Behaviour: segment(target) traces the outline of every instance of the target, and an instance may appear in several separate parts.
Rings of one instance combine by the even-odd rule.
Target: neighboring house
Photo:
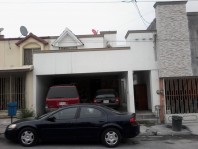
[[[156,30],[156,49],[159,72],[160,86],[160,95],[161,117],[161,122],[165,121],[166,123],[171,122],[171,115],[183,115],[183,121],[194,121],[194,122],[198,121],[198,91],[197,93],[198,85],[198,71],[197,52],[198,48],[197,37],[198,33],[197,32],[198,28],[197,21],[197,13],[186,13],[186,1],[177,1],[173,2],[157,2],[154,6],[156,10],[156,17],[147,30]]]
[[[33,51],[37,50],[41,51],[47,49],[48,49],[48,42],[30,33],[27,37],[23,38],[6,38],[5,39],[3,35],[0,35],[0,110],[5,111],[3,110],[7,110],[7,103],[12,102],[17,102],[17,107],[18,109],[22,109],[26,108],[31,109],[33,105],[32,91],[33,89],[32,82],[32,78],[33,72],[32,74],[33,66],[32,61]]]

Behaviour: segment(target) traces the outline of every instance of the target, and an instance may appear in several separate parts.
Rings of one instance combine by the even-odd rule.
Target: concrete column
[[[150,75],[150,86],[151,100],[151,104],[152,112],[156,111],[155,110],[155,106],[157,105],[160,105],[160,95],[157,94],[156,91],[159,90],[159,79],[158,70],[151,70]]]
[[[127,91],[127,111],[129,112],[133,112],[134,114],[135,110],[135,106],[134,97],[134,93],[133,78],[133,71],[128,71],[127,80],[127,88],[128,86]]]

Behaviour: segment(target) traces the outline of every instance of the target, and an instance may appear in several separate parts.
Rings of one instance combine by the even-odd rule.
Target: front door
[[[146,84],[136,84],[138,85],[134,85],[134,89],[135,103],[135,108],[138,110],[148,110],[148,105],[147,92],[147,88]]]

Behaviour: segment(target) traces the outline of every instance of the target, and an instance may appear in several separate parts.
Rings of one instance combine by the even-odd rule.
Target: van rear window
[[[51,87],[48,92],[47,98],[49,99],[60,98],[76,98],[78,97],[78,93],[76,88],[74,87]]]

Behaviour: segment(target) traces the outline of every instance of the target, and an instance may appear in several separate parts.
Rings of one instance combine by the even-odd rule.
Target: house
[[[156,31],[129,31],[126,36],[127,41],[129,44],[124,47],[118,47],[116,44],[116,31],[99,32],[101,34],[93,35],[75,35],[73,32],[66,28],[60,36],[49,41],[48,41],[54,49],[35,52],[33,58],[34,71],[33,78],[33,93],[34,105],[37,113],[43,113],[45,105],[45,98],[48,87],[57,84],[62,84],[75,83],[77,86],[81,97],[81,92],[85,91],[87,100],[91,102],[97,89],[106,88],[113,88],[118,92],[121,99],[121,104],[124,109],[130,112],[135,112],[135,102],[136,104],[136,110],[147,110],[149,109],[154,112],[159,96],[154,92],[159,88],[158,79],[158,72],[154,54],[153,38]],[[134,95],[136,95],[139,100],[135,100]],[[145,95],[143,101],[141,95]]]
[[[50,86],[61,84],[76,84],[80,95],[80,98],[87,102],[92,102],[95,93],[97,89],[106,88],[112,88],[116,90],[120,96],[122,109],[129,112],[150,111],[159,114],[161,122],[170,123],[172,115],[181,115],[188,121],[197,121],[197,112],[198,114],[197,99],[198,94],[197,61],[197,22],[196,24],[197,13],[186,13],[186,1],[169,1],[165,2],[158,2],[154,5],[156,12],[156,17],[147,30],[130,30],[125,34],[126,46],[117,46],[116,31],[104,31],[89,35],[75,35],[72,31],[67,28],[58,36],[54,36],[38,37],[31,33],[24,38],[4,38],[2,34],[0,37],[0,110],[7,110],[6,106],[8,102],[15,101],[18,103],[18,109],[26,108],[34,110],[37,115],[43,114],[45,110],[45,100],[47,92]]]

